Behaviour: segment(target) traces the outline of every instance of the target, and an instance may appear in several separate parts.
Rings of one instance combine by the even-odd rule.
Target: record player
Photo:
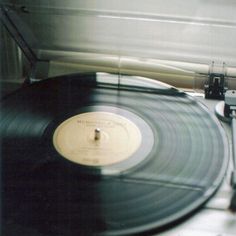
[[[189,1],[101,1],[50,1],[2,0],[1,5],[1,63],[2,67],[0,132],[1,144],[1,229],[3,236],[18,235],[50,236],[81,235],[156,235],[169,236],[176,235],[233,236],[236,232],[236,174],[235,170],[236,100],[236,59],[236,28],[235,15],[236,3],[232,1],[193,0]]]

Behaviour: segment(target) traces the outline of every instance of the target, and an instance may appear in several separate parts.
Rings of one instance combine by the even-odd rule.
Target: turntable
[[[44,0],[34,2],[5,0],[1,2],[2,61],[2,91],[0,125],[1,149],[1,232],[4,236],[18,235],[51,236],[80,235],[159,235],[165,236],[180,235],[233,236],[236,232],[236,173],[235,169],[236,137],[236,87],[235,50],[236,32],[234,18],[235,3],[231,1],[174,1],[168,2],[154,1],[118,2],[108,1],[60,1],[49,3]]]

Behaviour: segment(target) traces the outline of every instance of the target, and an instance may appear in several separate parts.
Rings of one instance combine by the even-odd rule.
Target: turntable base
[[[122,184],[126,182],[128,187],[130,185],[136,182],[140,185],[140,191],[143,192],[143,190],[149,189],[149,187],[152,187],[149,183],[153,185],[153,187],[161,189],[162,187],[173,188],[173,191],[175,189],[179,190],[176,192],[181,193],[182,190],[185,191],[187,194],[193,191],[200,192],[201,185],[199,183],[203,185],[206,184],[205,187],[208,191],[206,191],[204,196],[199,198],[201,203],[194,202],[194,207],[187,213],[182,216],[177,213],[176,218],[174,217],[174,219],[167,217],[169,223],[162,224],[161,221],[155,222],[154,228],[167,225],[165,229],[170,229],[170,227],[174,227],[173,230],[167,232],[163,232],[162,235],[170,235],[173,232],[173,235],[176,235],[176,232],[180,232],[180,235],[186,235],[190,233],[193,233],[194,236],[194,228],[198,226],[199,227],[199,223],[203,217],[201,219],[198,218],[201,213],[205,218],[207,214],[210,217],[210,215],[213,216],[211,212],[216,210],[217,212],[220,211],[219,206],[217,207],[214,206],[214,201],[210,201],[201,211],[200,213],[193,216],[190,218],[191,219],[186,221],[187,222],[179,225],[179,226],[175,227],[175,224],[178,222],[188,218],[188,220],[190,215],[189,214],[198,209],[196,209],[200,206],[215,192],[216,187],[213,188],[209,188],[207,183],[208,179],[206,178],[203,182],[200,182],[202,180],[197,178],[195,179],[193,178],[191,179],[183,177],[188,174],[188,171],[184,172],[185,174],[184,176],[181,176],[180,172],[176,175],[178,177],[175,179],[176,182],[170,179],[171,172],[169,176],[164,174],[164,179],[154,179],[161,176],[155,176],[154,172],[150,175],[150,172],[147,171],[146,167],[148,165],[149,161],[158,171],[159,165],[162,165],[162,162],[159,162],[158,165],[154,165],[155,162],[152,161],[154,157],[153,152],[150,152],[150,148],[146,148],[146,149],[143,155],[140,156],[146,157],[141,159],[142,160],[133,165],[133,161],[130,161],[133,157],[132,156],[117,164],[116,162],[113,167],[110,169],[110,166],[99,166],[91,169],[88,165],[85,169],[84,166],[79,166],[72,164],[64,159],[63,157],[59,158],[60,154],[56,154],[55,150],[53,150],[52,135],[54,133],[52,131],[55,131],[56,127],[58,127],[59,124],[62,124],[62,121],[64,121],[69,117],[73,117],[74,113],[73,109],[71,110],[70,104],[69,106],[64,107],[64,111],[67,111],[65,116],[61,116],[61,114],[57,113],[59,110],[57,110],[57,107],[60,107],[63,104],[61,100],[58,100],[62,95],[66,95],[67,99],[71,99],[71,95],[73,97],[73,90],[70,90],[71,93],[64,94],[64,90],[61,90],[60,84],[54,84],[55,83],[50,81],[49,84],[46,85],[50,87],[50,83],[52,83],[53,87],[50,88],[50,92],[53,91],[55,92],[52,94],[44,90],[44,94],[41,94],[43,96],[39,97],[37,95],[35,101],[30,100],[30,104],[27,102],[28,100],[27,97],[30,94],[31,96],[33,91],[33,94],[37,93],[37,87],[38,85],[35,85],[34,90],[31,90],[30,87],[28,91],[21,94],[21,92],[15,93],[15,95],[11,96],[9,100],[6,100],[6,103],[8,106],[4,106],[6,109],[9,109],[8,112],[3,114],[8,115],[4,117],[8,117],[5,121],[5,125],[2,127],[2,131],[7,130],[4,134],[4,141],[8,148],[11,146],[11,149],[5,149],[4,153],[15,153],[13,156],[8,156],[11,157],[8,161],[7,159],[3,162],[6,163],[7,167],[13,167],[16,168],[16,176],[19,177],[22,172],[15,167],[23,167],[24,163],[28,162],[29,172],[26,172],[26,176],[27,178],[17,179],[17,183],[21,184],[21,181],[24,183],[25,180],[28,179],[29,176],[31,176],[31,180],[37,181],[37,184],[39,180],[42,181],[40,178],[47,178],[50,172],[50,177],[55,178],[55,180],[60,180],[59,182],[53,180],[52,183],[57,184],[53,186],[58,186],[55,188],[60,191],[56,193],[62,194],[63,192],[60,192],[63,188],[60,187],[58,184],[60,183],[61,179],[63,181],[64,175],[70,183],[73,184],[71,186],[68,186],[69,192],[65,192],[72,195],[65,197],[61,195],[59,200],[67,199],[67,197],[72,200],[76,197],[73,192],[71,187],[74,189],[75,187],[84,188],[87,192],[88,190],[91,191],[85,186],[89,183],[93,185],[95,183],[95,187],[97,184],[99,179],[99,184],[101,180],[101,185],[98,186],[103,186],[105,190],[108,190],[107,187],[115,186],[118,183],[119,186],[120,179]],[[176,100],[174,96],[142,93],[142,96],[146,99],[152,98],[153,101],[153,97],[160,99],[162,103],[168,101],[167,104],[168,109],[171,109],[171,115],[176,115],[177,114],[175,122],[182,119],[181,115],[183,113],[174,113],[174,106],[172,107],[172,104],[177,103],[180,110],[185,111],[185,108],[189,109],[186,107],[193,106],[193,110],[191,112],[195,111],[195,108],[197,112],[203,112],[204,115],[209,116],[210,119],[213,119],[213,123],[210,122],[211,125],[218,127],[216,129],[218,133],[219,128],[219,133],[222,133],[220,125],[219,127],[217,121],[214,120],[213,115],[209,114],[209,112],[205,110],[205,108],[200,105],[200,107],[196,105],[195,100],[192,100],[192,98],[187,97],[187,100],[185,100],[185,97],[179,97]],[[39,121],[40,129],[35,127],[35,130],[31,128],[34,127],[34,123],[31,122],[31,119],[26,119],[26,123],[23,122],[20,127],[16,125],[14,126],[11,120],[13,117],[21,120],[22,116],[19,116],[15,114],[22,114],[14,110],[15,108],[12,111],[11,104],[14,104],[15,100],[17,98],[17,102],[21,102],[19,103],[20,106],[17,107],[17,109],[21,109],[21,111],[27,112],[23,114],[29,114],[28,111],[33,109],[34,111],[45,111],[45,107],[41,105],[42,97],[46,96],[46,99],[49,96],[55,96],[56,100],[58,102],[55,110],[47,108],[46,112],[43,112],[43,118],[41,118],[41,115],[38,116],[40,113],[31,113],[36,114],[37,117],[40,117],[41,124]],[[30,228],[28,225],[27,227],[23,227],[27,225],[28,217],[26,218],[27,221],[23,221],[19,217],[22,216],[22,212],[25,210],[23,208],[20,211],[17,210],[16,212],[14,209],[10,207],[9,209],[13,210],[14,213],[13,219],[11,215],[7,216],[10,217],[8,222],[13,221],[15,227],[10,227],[11,224],[8,223],[5,228],[6,231],[13,234],[17,232],[24,232],[25,235],[32,233],[37,236],[42,234],[43,235],[47,235],[47,232],[36,234],[36,232],[40,224],[37,223],[34,225],[32,224]],[[37,154],[34,152],[34,149],[27,149],[30,150],[30,156],[23,156],[20,153],[16,153],[12,151],[12,145],[13,140],[16,144],[18,148],[21,147],[24,153],[26,146],[22,135],[24,134],[24,138],[26,138],[27,142],[29,142],[29,139],[27,138],[27,133],[24,132],[26,131],[30,133],[30,135],[34,135],[29,137],[34,137],[34,139],[30,141],[32,142],[32,145],[36,144],[34,142],[37,141],[39,137],[40,143],[44,145],[44,142],[48,143],[48,140],[50,140],[50,148],[48,149],[48,145],[45,146],[47,155],[43,156],[43,160],[38,161],[35,162],[36,159],[34,158],[39,157],[43,152]],[[48,209],[52,210],[51,208],[52,203],[53,209],[60,209],[53,203],[53,199],[51,199],[50,194],[52,194],[55,197],[54,190],[50,193],[51,190],[46,195],[41,196],[35,196],[28,193],[27,191],[23,193],[26,194],[26,197],[29,197],[31,201],[33,199],[34,201],[35,197],[40,201],[40,206],[44,208],[43,211],[41,209],[38,209],[43,212],[46,209],[45,207],[50,207]],[[115,199],[117,195],[104,195],[106,193],[107,194],[109,191],[104,191],[101,188],[98,196],[104,201],[104,206],[106,206],[103,209],[106,214],[108,214],[107,217],[113,217],[111,210],[109,211],[109,207],[116,207],[116,204],[114,204],[109,199],[112,198]],[[135,118],[137,114],[142,114],[142,117],[146,117],[145,113],[137,113],[138,110],[131,108],[125,116],[127,118],[127,114],[130,114],[131,111],[131,114],[136,114],[133,116],[129,116],[129,119],[135,120],[137,125],[140,125],[140,120]],[[156,135],[162,134],[161,130],[158,130],[158,133],[155,127],[159,127],[161,125],[160,120],[158,120],[158,123],[154,123],[154,125],[148,121],[149,125],[147,127],[152,127],[152,132],[150,134],[148,130],[148,135],[150,137],[151,134],[153,132]],[[59,117],[54,117],[53,122],[49,122],[49,126],[47,124],[46,131],[43,133],[41,127],[44,127],[45,120],[48,122],[48,118],[52,111],[57,112],[53,114],[59,114]],[[116,231],[115,233],[119,232],[120,235],[126,235],[130,233],[134,233],[138,229],[139,230],[141,229],[142,232],[147,230],[143,228],[135,228],[130,231],[124,228],[124,231]],[[33,194],[35,193],[42,193],[38,187],[36,189],[33,188],[38,185],[35,185],[35,182],[25,182],[29,188],[30,187],[33,190]],[[160,142],[163,142],[163,137],[161,139],[160,136],[156,136],[159,137],[158,139],[154,139],[154,147],[155,145],[158,147],[158,149],[155,149],[155,153],[158,153],[157,150],[161,153],[161,146],[159,146]],[[177,130],[177,127],[175,125],[174,126],[170,123],[165,124],[165,119],[162,119],[163,124],[167,125],[165,126],[167,129],[168,125],[170,126],[170,129],[176,129],[177,132],[174,132],[174,134],[178,134],[178,139],[181,134],[180,130]],[[133,92],[125,91],[124,94],[121,97],[115,97],[117,107],[117,104],[120,104],[125,94],[132,97]],[[77,107],[76,114],[84,114],[84,111],[88,109],[88,104],[91,104],[86,102],[86,105],[81,108],[81,105],[79,105],[79,109]],[[156,214],[157,211],[153,211],[150,204],[140,204],[145,207],[145,205],[150,206],[150,212],[148,207],[149,214],[146,214],[144,219],[149,218],[149,220],[152,214]],[[84,182],[85,185],[75,184],[73,179],[78,179],[78,177],[87,177],[82,182]],[[19,166],[12,166],[12,163],[14,165],[14,162],[17,161],[14,158],[15,155],[23,159],[22,160],[23,162],[20,162],[18,164],[21,164]],[[184,116],[184,119],[191,119],[188,121],[193,122],[198,122],[195,118],[197,117],[193,115],[191,118],[188,118],[188,113],[186,113],[186,117]],[[215,183],[218,187],[223,177],[224,171],[221,169],[221,175],[219,175],[219,179]],[[16,200],[15,195],[11,195],[11,191],[5,193],[10,194],[10,201],[13,201],[12,203],[15,203]],[[97,96],[93,89],[92,96],[90,98],[96,97],[96,101],[103,98],[102,96]],[[166,116],[169,118],[172,116],[167,116],[168,113],[165,114],[166,111],[162,109],[163,106],[159,106],[160,111],[163,112],[159,114]],[[7,180],[10,184],[13,184],[11,177],[6,171]],[[210,175],[209,183],[212,183],[211,177],[215,175],[215,172],[210,170]],[[207,233],[212,233],[208,231],[207,226],[202,230],[202,228],[199,228],[198,231],[195,231],[198,233],[205,230],[208,231]],[[50,185],[50,180],[45,189],[45,186],[41,185],[42,188],[48,191],[48,187],[53,185]],[[122,208],[123,204],[126,204],[127,198],[126,201],[123,200],[119,204],[121,203],[121,207],[123,210],[126,210],[126,208]],[[142,201],[142,198],[138,197],[142,195],[136,195],[136,201]],[[49,106],[52,106],[51,108],[56,107],[54,102],[50,103],[47,103]],[[68,89],[75,88],[72,86],[73,81],[70,81]],[[15,142],[17,137],[18,141],[18,134],[21,138],[19,144]],[[227,230],[227,233],[231,234],[231,230],[234,230],[233,226]],[[57,172],[55,172],[55,169],[60,170],[60,175],[62,174],[62,176],[57,176]],[[88,204],[87,200],[84,199],[82,195],[80,200],[85,202],[85,204]],[[107,235],[112,235],[112,228],[107,231]],[[112,104],[112,100],[105,100],[110,101],[109,107],[114,107],[114,103]],[[65,88],[66,83],[68,85],[67,82],[63,82],[64,80],[61,80],[63,85],[63,88]],[[150,190],[150,196],[156,194],[154,190],[153,191]],[[150,201],[144,199],[145,201],[150,203],[154,203],[152,197]],[[164,164],[165,163],[165,156],[160,156]],[[140,208],[140,205],[136,205],[138,212],[143,208]],[[182,162],[179,167],[185,167],[185,162]],[[79,209],[83,210],[85,212],[82,205],[79,205]],[[223,140],[223,144],[225,142],[224,138],[221,140],[220,138],[217,142],[220,142]],[[193,159],[192,160],[197,166],[199,163],[195,162],[196,158]],[[199,121],[199,124],[204,125],[206,124],[204,122]],[[12,127],[16,127],[17,132],[15,133],[14,129],[12,130]],[[140,128],[142,137],[147,137],[142,133],[143,132]],[[129,192],[128,188],[125,190],[126,191],[124,196]],[[98,89],[98,94],[102,91],[102,94],[104,91],[99,89]],[[217,162],[221,162],[221,160],[217,156]],[[173,158],[173,166],[177,165]],[[114,167],[116,170],[119,170],[118,172],[113,172],[111,170],[114,170]],[[196,172],[196,174],[200,174],[202,170],[200,167],[200,172]],[[86,208],[91,210],[89,205],[86,205]],[[147,228],[150,229],[150,223],[147,224]],[[97,207],[96,205],[92,205],[94,210]],[[24,126],[27,123],[29,125],[30,129],[27,128],[28,126]],[[54,169],[54,173],[50,171],[52,167]],[[149,106],[155,104],[148,102]],[[45,202],[46,204],[50,203],[50,205],[45,205],[42,203]],[[200,166],[206,163],[200,162]],[[110,185],[110,181],[116,181],[112,182],[114,184]],[[217,214],[218,217],[221,218],[221,214]],[[98,222],[100,228],[102,222]],[[167,181],[169,177],[170,182],[167,184]],[[132,214],[132,211],[129,211],[126,212]],[[230,220],[234,219],[229,215]],[[55,230],[52,227],[50,227],[53,233],[53,230]],[[184,144],[183,140],[179,144]],[[227,152],[227,148],[222,150]],[[223,161],[223,166],[227,164]],[[129,168],[123,168],[125,166],[129,166]],[[160,184],[164,180],[162,187]],[[55,224],[54,219],[50,219]],[[196,185],[197,180],[199,181],[198,185]],[[187,102],[187,106],[185,107],[185,102]],[[9,114],[11,114],[11,118],[8,117]],[[79,176],[76,176],[76,173],[79,173]],[[12,192],[15,193],[15,190],[17,190],[17,184],[16,189]],[[93,199],[89,199],[92,200],[92,204],[94,204]],[[38,91],[42,90],[41,86]],[[137,189],[134,191],[135,194],[137,192]],[[206,118],[206,123],[208,125],[208,122]],[[185,144],[182,148],[186,148]],[[41,85],[44,86],[44,81]],[[122,91],[119,91],[119,96]],[[7,124],[10,121],[10,126]],[[168,139],[173,137],[168,136]],[[147,147],[147,144],[144,145],[144,147]],[[186,158],[191,158],[186,155]],[[225,206],[222,205],[222,210]],[[31,155],[33,153],[37,156]],[[74,210],[70,208],[69,211]],[[106,89],[105,91],[111,91]],[[124,106],[122,106],[122,109],[124,109]],[[11,129],[5,129],[7,127]],[[8,137],[7,135],[13,135]],[[41,137],[45,137],[42,140]],[[186,142],[188,139],[184,139]],[[144,167],[144,173],[142,169]],[[121,195],[118,195],[119,199]],[[106,222],[106,223],[112,223],[112,222]],[[205,147],[206,149],[203,150],[209,150]],[[177,157],[181,158],[176,154]],[[173,217],[175,214],[172,213]],[[71,103],[66,103],[67,105]],[[35,118],[30,116],[30,118]],[[184,127],[181,126],[183,130]],[[169,142],[168,147],[170,147]],[[49,217],[54,215],[49,215]],[[37,103],[40,100],[40,103]],[[170,103],[171,100],[173,103]],[[101,103],[104,105],[104,102]],[[194,135],[191,138],[194,138]],[[209,157],[206,155],[206,158]],[[219,195],[221,192],[218,192]],[[25,202],[28,208],[27,203]],[[19,213],[19,216],[16,215]],[[147,233],[150,235],[150,232]],[[160,232],[157,234],[160,235]],[[72,105],[74,107],[74,103]],[[94,103],[92,103],[94,107]],[[98,104],[96,103],[96,107]],[[25,104],[27,104],[25,108]],[[22,106],[24,109],[22,110]],[[184,138],[184,136],[180,138]],[[144,140],[148,140],[145,138]],[[16,149],[20,151],[20,149]],[[33,160],[31,160],[33,156]],[[216,176],[218,176],[218,172]],[[122,190],[125,186],[123,186]],[[95,189],[93,189],[93,193]],[[63,212],[66,208],[64,208]],[[170,226],[170,222],[172,223]],[[89,193],[88,191],[86,194]],[[215,228],[217,231],[218,229]],[[215,233],[212,231],[213,234]],[[66,89],[66,91],[69,91]],[[108,94],[111,92],[108,92]],[[131,99],[129,101],[132,101]],[[37,120],[37,118],[34,121]],[[129,160],[129,162],[126,161]],[[55,165],[55,163],[58,163]],[[117,169],[117,167],[120,167]],[[40,176],[37,175],[40,174]],[[88,197],[89,195],[86,195]],[[135,199],[132,197],[132,199]],[[141,217],[141,215],[138,214]],[[214,216],[217,216],[214,214]],[[60,221],[61,219],[58,219]]]

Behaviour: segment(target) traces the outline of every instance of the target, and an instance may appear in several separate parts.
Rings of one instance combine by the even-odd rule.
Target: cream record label
[[[59,153],[67,159],[79,164],[91,166],[100,166],[118,163],[128,158],[139,148],[142,139],[140,130],[135,124],[126,118],[116,114],[108,112],[102,112],[98,111],[94,112],[83,113],[72,117],[66,120],[61,124],[59,125],[54,134],[53,139],[54,146]]]

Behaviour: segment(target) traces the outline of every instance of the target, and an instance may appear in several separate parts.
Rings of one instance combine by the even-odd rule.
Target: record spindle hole
[[[96,128],[94,132],[95,132],[95,136],[94,139],[96,140],[100,140],[101,138],[101,129],[100,128]]]

